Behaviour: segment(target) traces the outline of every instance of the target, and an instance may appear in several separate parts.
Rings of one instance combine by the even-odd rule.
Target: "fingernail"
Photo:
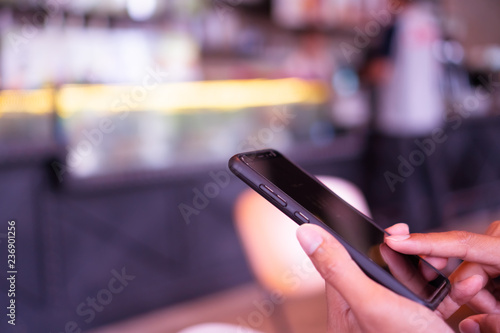
[[[388,236],[387,235],[386,240],[398,241],[401,241],[406,240],[410,238],[410,235],[408,234],[404,234],[406,235],[394,235]]]
[[[401,223],[397,223],[392,226],[397,226],[395,225],[406,228],[409,232],[409,225],[406,223],[399,222]]]
[[[297,237],[300,244],[303,249],[307,255],[312,255],[318,248],[323,242],[321,235],[314,229],[307,226],[297,228]]]
[[[471,319],[464,319],[459,325],[459,329],[461,333],[480,333],[480,326],[478,323]]]

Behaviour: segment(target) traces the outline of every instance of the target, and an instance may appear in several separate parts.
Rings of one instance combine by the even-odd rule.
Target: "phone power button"
[[[297,210],[294,214],[301,222],[305,223],[309,223],[309,219],[302,213],[298,211]]]

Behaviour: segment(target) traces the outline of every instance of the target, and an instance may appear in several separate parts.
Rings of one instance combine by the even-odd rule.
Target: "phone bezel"
[[[451,287],[449,280],[441,273],[423,259],[419,258],[437,272],[444,281],[436,290],[430,300],[423,299],[407,288],[372,260],[352,246],[331,228],[320,220],[314,215],[308,211],[264,176],[251,167],[249,163],[254,159],[266,159],[283,158],[289,163],[303,172],[306,177],[319,184],[334,196],[338,198],[352,210],[361,216],[368,222],[384,233],[389,234],[379,226],[370,218],[345,201],[336,194],[315,177],[277,151],[272,149],[268,149],[236,154],[229,161],[228,165],[231,172],[271,203],[295,222],[300,225],[306,222],[295,216],[295,212],[300,212],[308,218],[310,223],[320,226],[334,236],[347,250],[353,259],[358,265],[369,277],[398,294],[417,302],[433,310],[435,309],[448,293]],[[265,185],[272,189],[275,193],[286,199],[287,205],[281,204],[259,187]]]

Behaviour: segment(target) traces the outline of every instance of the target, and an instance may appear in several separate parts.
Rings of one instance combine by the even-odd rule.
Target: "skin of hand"
[[[491,224],[485,235],[476,234],[463,231],[457,231],[423,234],[409,234],[402,223],[387,229],[391,236],[386,237],[386,243],[395,250],[403,253],[424,255],[431,264],[441,270],[446,264],[448,258],[459,258],[465,260],[453,273],[449,278],[452,284],[452,288],[449,294],[437,309],[445,318],[455,312],[461,304],[466,304],[481,315],[469,317],[461,323],[460,330],[465,333],[480,332],[500,332],[500,310],[498,278],[500,274],[500,220]]]
[[[375,282],[365,275],[352,259],[344,247],[329,233],[318,226],[305,224],[298,228],[297,237],[302,247],[326,282],[326,290],[328,309],[328,331],[333,333],[350,332],[383,332],[387,333],[414,332],[438,332],[442,333],[453,332],[444,321],[439,312],[433,312],[424,306],[398,295]]]

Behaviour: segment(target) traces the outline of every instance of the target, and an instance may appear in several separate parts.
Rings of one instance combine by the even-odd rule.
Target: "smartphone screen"
[[[243,168],[232,168],[235,173],[266,197],[299,224],[306,223],[310,220],[318,220],[333,231],[336,237],[376,264],[405,287],[427,306],[433,308],[441,301],[449,288],[449,281],[428,263],[417,256],[402,254],[391,249],[383,242],[385,231],[374,223],[372,219],[362,214],[339,197],[328,188],[293,163],[277,152],[272,150],[263,152],[243,155],[239,154],[239,159],[255,173],[245,178]],[[369,269],[369,265],[359,265],[371,278],[378,275]]]

